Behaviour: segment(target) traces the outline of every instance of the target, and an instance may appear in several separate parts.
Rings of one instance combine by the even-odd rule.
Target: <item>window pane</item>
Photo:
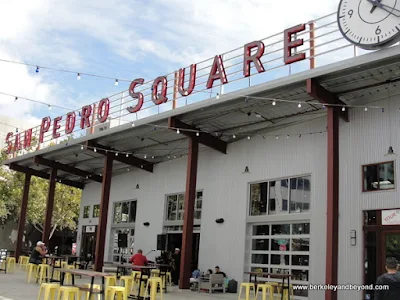
[[[251,215],[266,215],[267,213],[267,196],[268,184],[269,183],[265,182],[263,183],[251,184],[250,188],[251,210]]]
[[[290,184],[291,188],[290,195],[290,212],[293,213],[308,212],[310,209],[310,182],[311,176],[302,177],[294,178],[290,179]],[[307,187],[308,190],[306,190],[306,185]]]
[[[122,213],[121,222],[123,223],[127,223],[129,219],[129,202],[123,202],[122,205]]]
[[[308,281],[308,271],[306,270],[296,270],[292,269],[292,279],[295,280],[304,281]]]
[[[137,203],[136,201],[131,201],[130,203],[129,220],[130,223],[134,223],[136,221],[136,217]]]
[[[114,206],[114,223],[121,223],[121,203],[115,203]]]
[[[306,234],[310,234],[310,228],[309,223],[302,223],[298,224],[292,224],[292,234],[295,235]]]
[[[201,219],[201,210],[195,210],[195,219]]]
[[[270,186],[269,193],[270,191],[269,200],[269,213],[270,215],[286,213],[288,212],[288,179],[283,179],[285,180],[274,181],[270,182]]]
[[[173,221],[176,220],[177,214],[176,216],[177,204],[177,195],[167,196],[168,207],[168,211],[167,220]]]
[[[100,209],[100,205],[94,205],[93,208],[93,218],[97,218],[99,217]]]
[[[309,239],[293,239],[292,242],[292,251],[309,251]]]
[[[84,206],[83,217],[84,218],[89,218],[90,206]]]
[[[269,239],[253,239],[252,242],[252,250],[269,250]]]
[[[379,178],[380,182],[379,183],[379,187],[381,190],[384,189],[394,189],[394,165],[393,161],[388,163],[380,164],[379,167]]]
[[[374,209],[373,211],[364,211],[364,225],[377,225],[377,213]]]
[[[268,254],[252,254],[252,256],[251,263],[256,264],[268,264]]]
[[[177,220],[183,220],[184,214],[184,194],[179,194],[178,197],[178,215]]]
[[[253,235],[257,236],[258,235],[269,235],[269,225],[255,225],[257,226],[253,226]]]
[[[281,246],[285,246],[286,248],[285,252],[286,251],[290,251],[290,246],[289,239],[272,239],[271,248],[272,251],[281,251]]]
[[[272,225],[272,235],[289,235],[290,233],[290,224],[284,224],[280,225]]]
[[[369,191],[378,190],[378,166],[376,165],[371,165],[369,166],[364,166],[363,169],[364,182],[363,187],[364,185],[364,191]]]
[[[272,254],[271,257],[271,265],[289,265],[289,255],[284,255]]]
[[[309,264],[309,256],[307,255],[292,255],[292,265],[303,266],[308,266]]]

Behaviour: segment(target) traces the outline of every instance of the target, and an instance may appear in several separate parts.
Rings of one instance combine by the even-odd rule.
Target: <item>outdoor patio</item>
[[[27,281],[26,273],[18,269],[11,273],[4,274],[4,272],[0,272],[0,300],[37,300],[39,289],[39,285],[32,282],[28,284]],[[213,294],[193,292],[189,290],[180,290],[176,287],[172,287],[167,294],[164,294],[164,299],[167,300],[200,299],[198,300],[215,299],[237,299],[238,295],[236,294],[231,294],[213,293]],[[89,283],[89,278],[76,279],[77,280],[77,284],[85,283]]]

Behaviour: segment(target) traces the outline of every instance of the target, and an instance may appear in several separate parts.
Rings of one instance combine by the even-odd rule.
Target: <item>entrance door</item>
[[[191,267],[192,271],[193,271],[198,268],[199,242],[200,244],[200,233],[193,233],[192,254],[192,265]],[[174,249],[177,248],[182,249],[182,233],[173,233],[167,235],[167,249],[172,252],[174,252]]]
[[[95,233],[83,233],[82,236],[82,241],[81,256],[90,261],[92,261],[94,260],[96,239]]]
[[[382,259],[381,263],[382,267],[382,273],[386,273],[385,266],[385,261],[387,257],[395,257],[399,262],[400,260],[400,230],[398,231],[384,231],[382,235]]]

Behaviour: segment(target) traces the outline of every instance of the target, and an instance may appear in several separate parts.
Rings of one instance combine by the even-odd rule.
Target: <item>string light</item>
[[[48,109],[51,110],[51,105],[48,105]]]
[[[84,150],[84,146],[82,144],[81,146],[81,150]]]
[[[95,147],[94,150],[95,154],[97,151],[97,149]]]
[[[116,151],[115,156],[118,156],[118,152],[117,153]]]
[[[302,108],[300,107],[302,106],[300,102],[298,104],[298,108]]]
[[[81,78],[81,76],[79,72],[77,75],[77,80],[80,80]]]
[[[368,111],[368,108],[366,107],[363,109],[366,111]]]
[[[219,93],[217,93],[216,98],[218,100],[220,98]]]
[[[18,96],[17,98],[16,96],[14,101],[17,101],[18,100]]]
[[[178,134],[180,134],[180,130],[178,128],[176,132]]]
[[[131,125],[133,127],[135,127],[135,123],[133,121]]]
[[[129,156],[128,152],[126,155],[127,159]]]
[[[199,136],[201,134],[198,132],[196,132],[196,136]]]
[[[247,139],[250,140],[251,138],[252,137],[248,136]]]
[[[278,134],[276,137],[277,141],[279,138]]]
[[[36,71],[34,72],[39,73],[39,67],[37,65],[36,70]]]
[[[115,79],[115,86],[118,86],[118,79]]]
[[[291,136],[287,135],[287,139],[289,139],[289,137]]]
[[[148,158],[147,157],[146,153],[144,156],[144,159]]]
[[[323,103],[322,108],[323,109],[327,108],[326,107]]]
[[[343,112],[347,109],[343,106],[342,109]]]
[[[232,139],[236,139],[236,135],[234,133],[232,137],[234,138]]]
[[[156,157],[152,156],[152,160],[153,159]]]
[[[274,100],[272,103],[273,107],[274,106],[276,105],[276,101]]]

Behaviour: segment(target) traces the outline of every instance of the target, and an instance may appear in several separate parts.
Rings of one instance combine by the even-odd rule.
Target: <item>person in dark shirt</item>
[[[220,271],[220,270],[219,266],[216,266],[215,269],[215,274],[222,274],[225,279],[226,275],[224,272]]]
[[[378,286],[375,290],[375,295],[374,300],[400,300],[400,274],[397,270],[398,266],[397,258],[391,257],[386,259],[386,267],[387,273],[386,273],[377,278],[376,285],[381,286],[381,290]],[[384,289],[384,286],[388,286],[388,289]]]
[[[29,263],[35,264],[37,265],[42,264],[42,260],[45,255],[46,255],[47,251],[43,242],[39,241],[38,241],[35,247],[34,247],[30,256]]]
[[[181,260],[180,249],[176,247],[175,252],[172,256],[173,260],[173,268],[171,274],[172,280],[174,285],[178,285],[179,283],[180,265]]]

